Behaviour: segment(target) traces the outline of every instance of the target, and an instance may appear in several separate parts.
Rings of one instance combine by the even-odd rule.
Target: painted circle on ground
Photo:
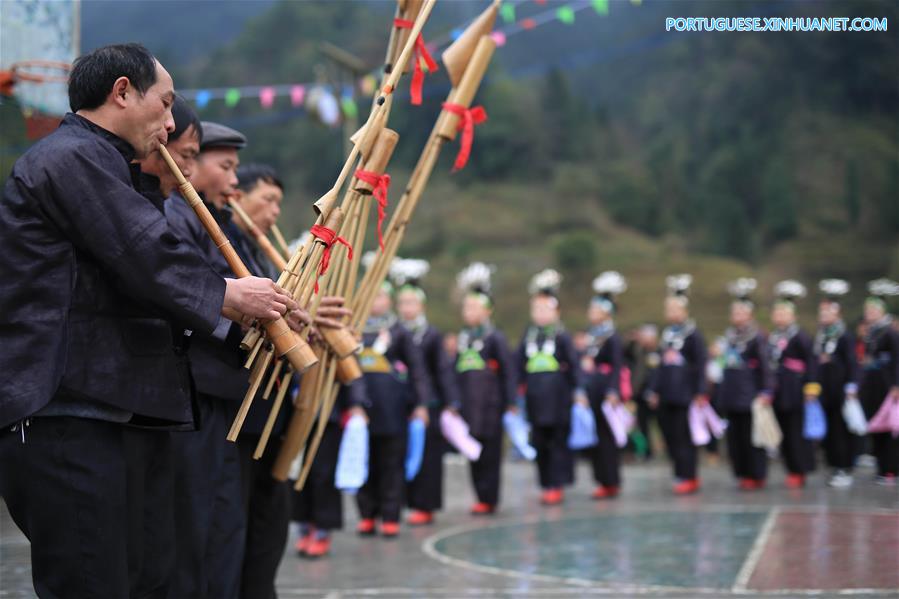
[[[431,546],[435,553],[457,562],[465,562],[487,569],[537,577],[548,577],[611,585],[721,589],[731,589],[766,520],[765,512],[716,511],[712,512],[654,512],[606,515],[503,524],[446,534],[434,540]]]

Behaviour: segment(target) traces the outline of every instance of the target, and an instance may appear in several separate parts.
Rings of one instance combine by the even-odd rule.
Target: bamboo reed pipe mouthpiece
[[[384,173],[399,139],[399,134],[392,130],[385,128],[379,134],[368,160],[365,163],[362,170],[374,173],[379,176],[384,174]],[[370,195],[375,187],[369,182],[356,179],[354,187],[355,191],[366,195]]]
[[[499,8],[499,2],[494,2],[477,17],[453,43],[443,52],[441,57],[451,82],[455,88],[459,85],[480,39],[492,32]]]
[[[459,84],[454,90],[452,103],[469,109],[488,67],[496,46],[495,42],[490,36],[482,36],[478,42]],[[457,134],[460,116],[444,110],[441,116],[440,124],[437,134],[447,140],[454,140]]]

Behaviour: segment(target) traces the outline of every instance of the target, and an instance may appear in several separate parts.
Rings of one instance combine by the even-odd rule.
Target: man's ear
[[[129,79],[124,76],[120,77],[114,82],[111,94],[114,103],[121,108],[125,108],[126,107],[134,92]]]

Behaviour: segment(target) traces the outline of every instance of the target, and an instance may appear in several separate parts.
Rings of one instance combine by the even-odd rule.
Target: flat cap
[[[247,139],[242,133],[224,125],[218,123],[207,121],[202,121],[202,142],[200,148],[201,152],[212,148],[221,147],[240,149],[245,147],[247,143]]]

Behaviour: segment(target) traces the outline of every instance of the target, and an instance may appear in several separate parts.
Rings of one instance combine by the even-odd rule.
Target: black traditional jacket
[[[225,281],[177,237],[156,205],[139,192],[140,168],[132,163],[135,151],[127,142],[78,115],[68,114],[57,131],[37,143],[15,163],[0,202],[0,340],[0,427],[30,416],[52,402],[93,402],[127,412],[149,424],[183,424],[192,422],[188,380],[174,350],[173,324],[178,333],[185,328],[210,333],[218,322],[224,296]]]

